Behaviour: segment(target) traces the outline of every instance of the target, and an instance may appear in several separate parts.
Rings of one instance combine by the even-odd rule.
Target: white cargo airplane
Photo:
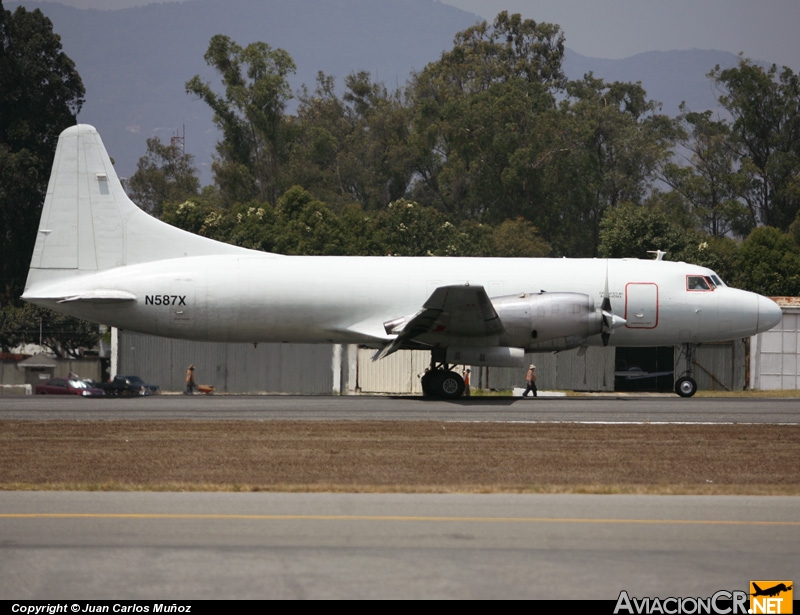
[[[425,393],[449,398],[461,396],[465,383],[452,369],[456,365],[522,366],[525,352],[557,351],[594,345],[637,346],[687,345],[746,337],[770,329],[781,321],[781,309],[768,298],[726,286],[712,270],[694,265],[660,260],[608,259],[441,258],[284,256],[231,246],[169,226],[140,210],[125,194],[97,131],[86,124],[66,129],[60,136],[24,294],[24,300],[87,320],[159,336],[204,341],[326,343],[358,344],[377,349],[376,360],[400,349],[426,349],[431,351],[431,368],[422,379]],[[688,360],[686,373],[676,383],[676,393],[690,397],[696,389]]]

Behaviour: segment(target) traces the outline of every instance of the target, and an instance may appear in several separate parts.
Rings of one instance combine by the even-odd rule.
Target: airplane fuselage
[[[610,344],[618,346],[653,346],[740,338],[757,331],[761,298],[755,294],[725,286],[700,291],[687,289],[687,275],[711,275],[710,270],[690,264],[662,261],[586,259],[529,259],[358,257],[295,257],[255,253],[242,255],[216,255],[163,260],[107,270],[54,283],[26,296],[28,300],[53,307],[79,317],[145,333],[176,338],[234,342],[326,342],[382,345],[388,338],[382,324],[399,315],[413,315],[437,287],[459,284],[483,286],[491,299],[522,293],[582,292],[600,306],[607,272],[612,311],[627,320],[610,338]],[[99,289],[123,291],[134,298],[118,302],[63,299]],[[587,339],[587,344],[601,345],[600,335]],[[537,349],[533,339],[525,348]]]
[[[214,241],[170,226],[144,213],[127,197],[96,129],[85,124],[67,128],[60,136],[22,299],[94,322],[155,335],[198,341],[326,343],[361,344],[377,348],[376,360],[402,349],[430,349],[432,366],[421,382],[425,393],[455,398],[465,390],[462,378],[452,370],[452,365],[521,366],[526,352],[556,351],[590,345],[657,346],[729,340],[768,330],[781,320],[781,309],[766,297],[727,287],[710,269],[684,263],[637,259],[437,258],[284,256],[250,250]],[[677,379],[676,392],[689,397],[697,388],[689,376]]]

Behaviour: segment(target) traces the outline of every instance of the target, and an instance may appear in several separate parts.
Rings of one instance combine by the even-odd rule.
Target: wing
[[[398,336],[374,355],[373,360],[378,360],[406,346],[413,346],[415,341],[424,345],[433,345],[436,341],[454,337],[483,337],[493,335],[498,335],[505,330],[483,286],[455,285],[439,287],[435,290],[424,304],[422,309],[410,318],[400,318],[383,323],[387,333]]]

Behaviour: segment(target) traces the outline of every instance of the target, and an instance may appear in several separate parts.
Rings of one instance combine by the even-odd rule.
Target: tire
[[[447,371],[442,373],[436,382],[437,393],[439,397],[446,399],[455,399],[461,397],[465,388],[464,382],[461,376],[451,371]]]
[[[675,391],[679,396],[687,398],[693,396],[697,390],[697,384],[691,377],[682,377],[677,380],[675,384]]]
[[[435,388],[435,375],[437,372],[428,371],[422,375],[421,380],[421,385],[424,397],[425,396],[431,397],[436,395]]]

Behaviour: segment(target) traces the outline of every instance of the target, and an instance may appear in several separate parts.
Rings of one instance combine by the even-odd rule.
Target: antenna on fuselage
[[[666,251],[656,250],[648,251],[648,253],[656,255],[655,256],[655,261],[659,261],[663,260],[663,256],[667,253]]]

